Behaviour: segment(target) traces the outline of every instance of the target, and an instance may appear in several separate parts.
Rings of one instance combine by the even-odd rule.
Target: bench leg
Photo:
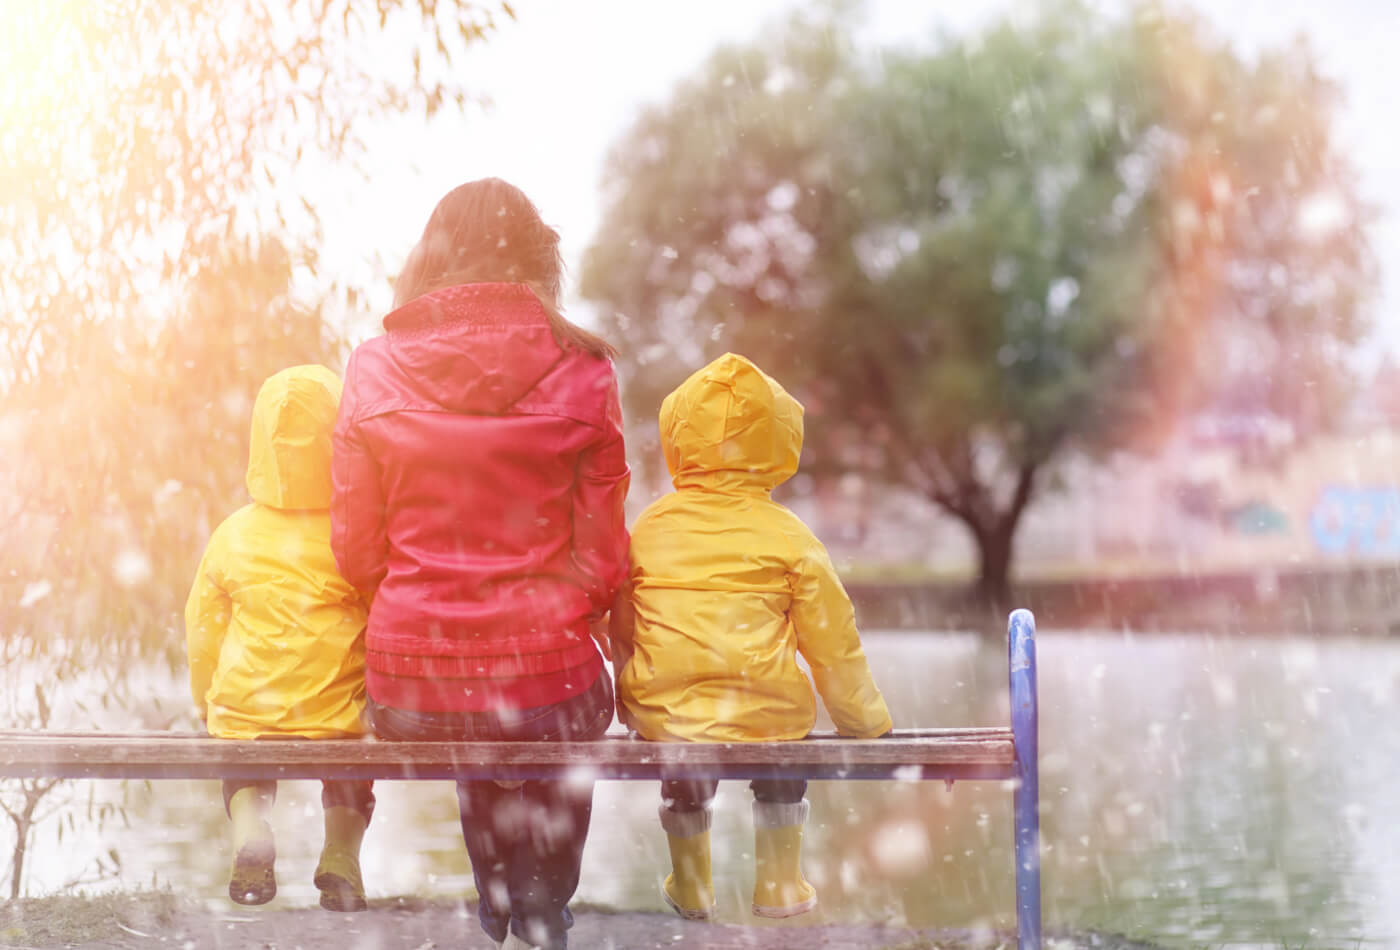
[[[1019,950],[1041,950],[1041,890],[1038,775],[1038,709],[1034,618],[1030,611],[1019,608],[1010,615],[1008,637],[1011,721],[1015,751],[1017,779],[1014,794],[1014,808],[1018,946]]]

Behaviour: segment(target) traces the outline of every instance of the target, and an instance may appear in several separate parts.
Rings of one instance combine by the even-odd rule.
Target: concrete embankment
[[[1013,604],[1034,610],[1042,627],[1085,629],[1250,634],[1400,636],[1400,567],[1374,566],[1281,568],[1021,581],[1014,584]],[[967,583],[933,582],[874,582],[861,580],[846,583],[863,629],[987,629],[1001,622],[969,600]]]

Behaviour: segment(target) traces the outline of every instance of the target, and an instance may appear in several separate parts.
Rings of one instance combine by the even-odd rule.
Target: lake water
[[[1040,631],[1044,903],[1047,928],[1095,928],[1183,947],[1400,947],[1400,823],[1395,818],[1400,777],[1400,642],[1105,635]],[[804,864],[822,899],[813,921],[880,921],[921,926],[1014,928],[1011,791],[999,782],[813,782]],[[114,847],[121,861],[119,876],[99,886],[167,885],[226,909],[227,831],[216,782],[75,783],[70,809],[83,814],[89,795],[125,797],[129,826],[110,818],[98,831],[81,821],[59,833],[53,820],[37,833],[29,892],[42,893],[84,873],[92,856]],[[873,669],[900,728],[1007,722],[1005,647],[964,634],[875,633],[864,638]],[[377,785],[379,806],[364,849],[365,877],[371,898],[403,894],[433,896],[470,894],[471,883],[449,783],[405,783]],[[667,869],[665,840],[655,816],[659,793],[653,783],[599,783],[578,899],[629,909],[664,909],[657,888]],[[319,791],[315,783],[284,783],[274,822],[279,848],[277,905],[312,905],[317,895],[309,880],[320,844]],[[747,786],[722,783],[712,838],[720,921],[749,921],[752,830]]]

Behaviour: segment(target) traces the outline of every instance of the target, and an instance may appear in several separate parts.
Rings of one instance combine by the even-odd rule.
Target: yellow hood
[[[790,478],[798,469],[803,437],[803,407],[774,380],[743,356],[727,353],[693,374],[663,401],[659,418],[662,445],[668,469],[677,488],[689,485],[749,485],[770,490]]]
[[[277,509],[329,509],[331,497],[331,436],[339,404],[342,385],[338,375],[321,365],[302,365],[289,368],[270,377],[260,389],[253,409],[246,485],[254,501]]]

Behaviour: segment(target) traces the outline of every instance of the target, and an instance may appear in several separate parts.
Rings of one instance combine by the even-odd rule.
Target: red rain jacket
[[[540,302],[524,284],[490,283],[449,287],[417,298],[384,318],[387,333],[356,348],[347,369],[333,447],[332,547],[342,573],[352,584],[373,594],[367,636],[367,680],[370,696],[384,705],[423,711],[470,711],[529,708],[560,701],[587,688],[602,671],[602,659],[589,633],[589,619],[603,615],[626,574],[628,542],[623,507],[628,481],[615,376],[609,361],[557,345]]]

